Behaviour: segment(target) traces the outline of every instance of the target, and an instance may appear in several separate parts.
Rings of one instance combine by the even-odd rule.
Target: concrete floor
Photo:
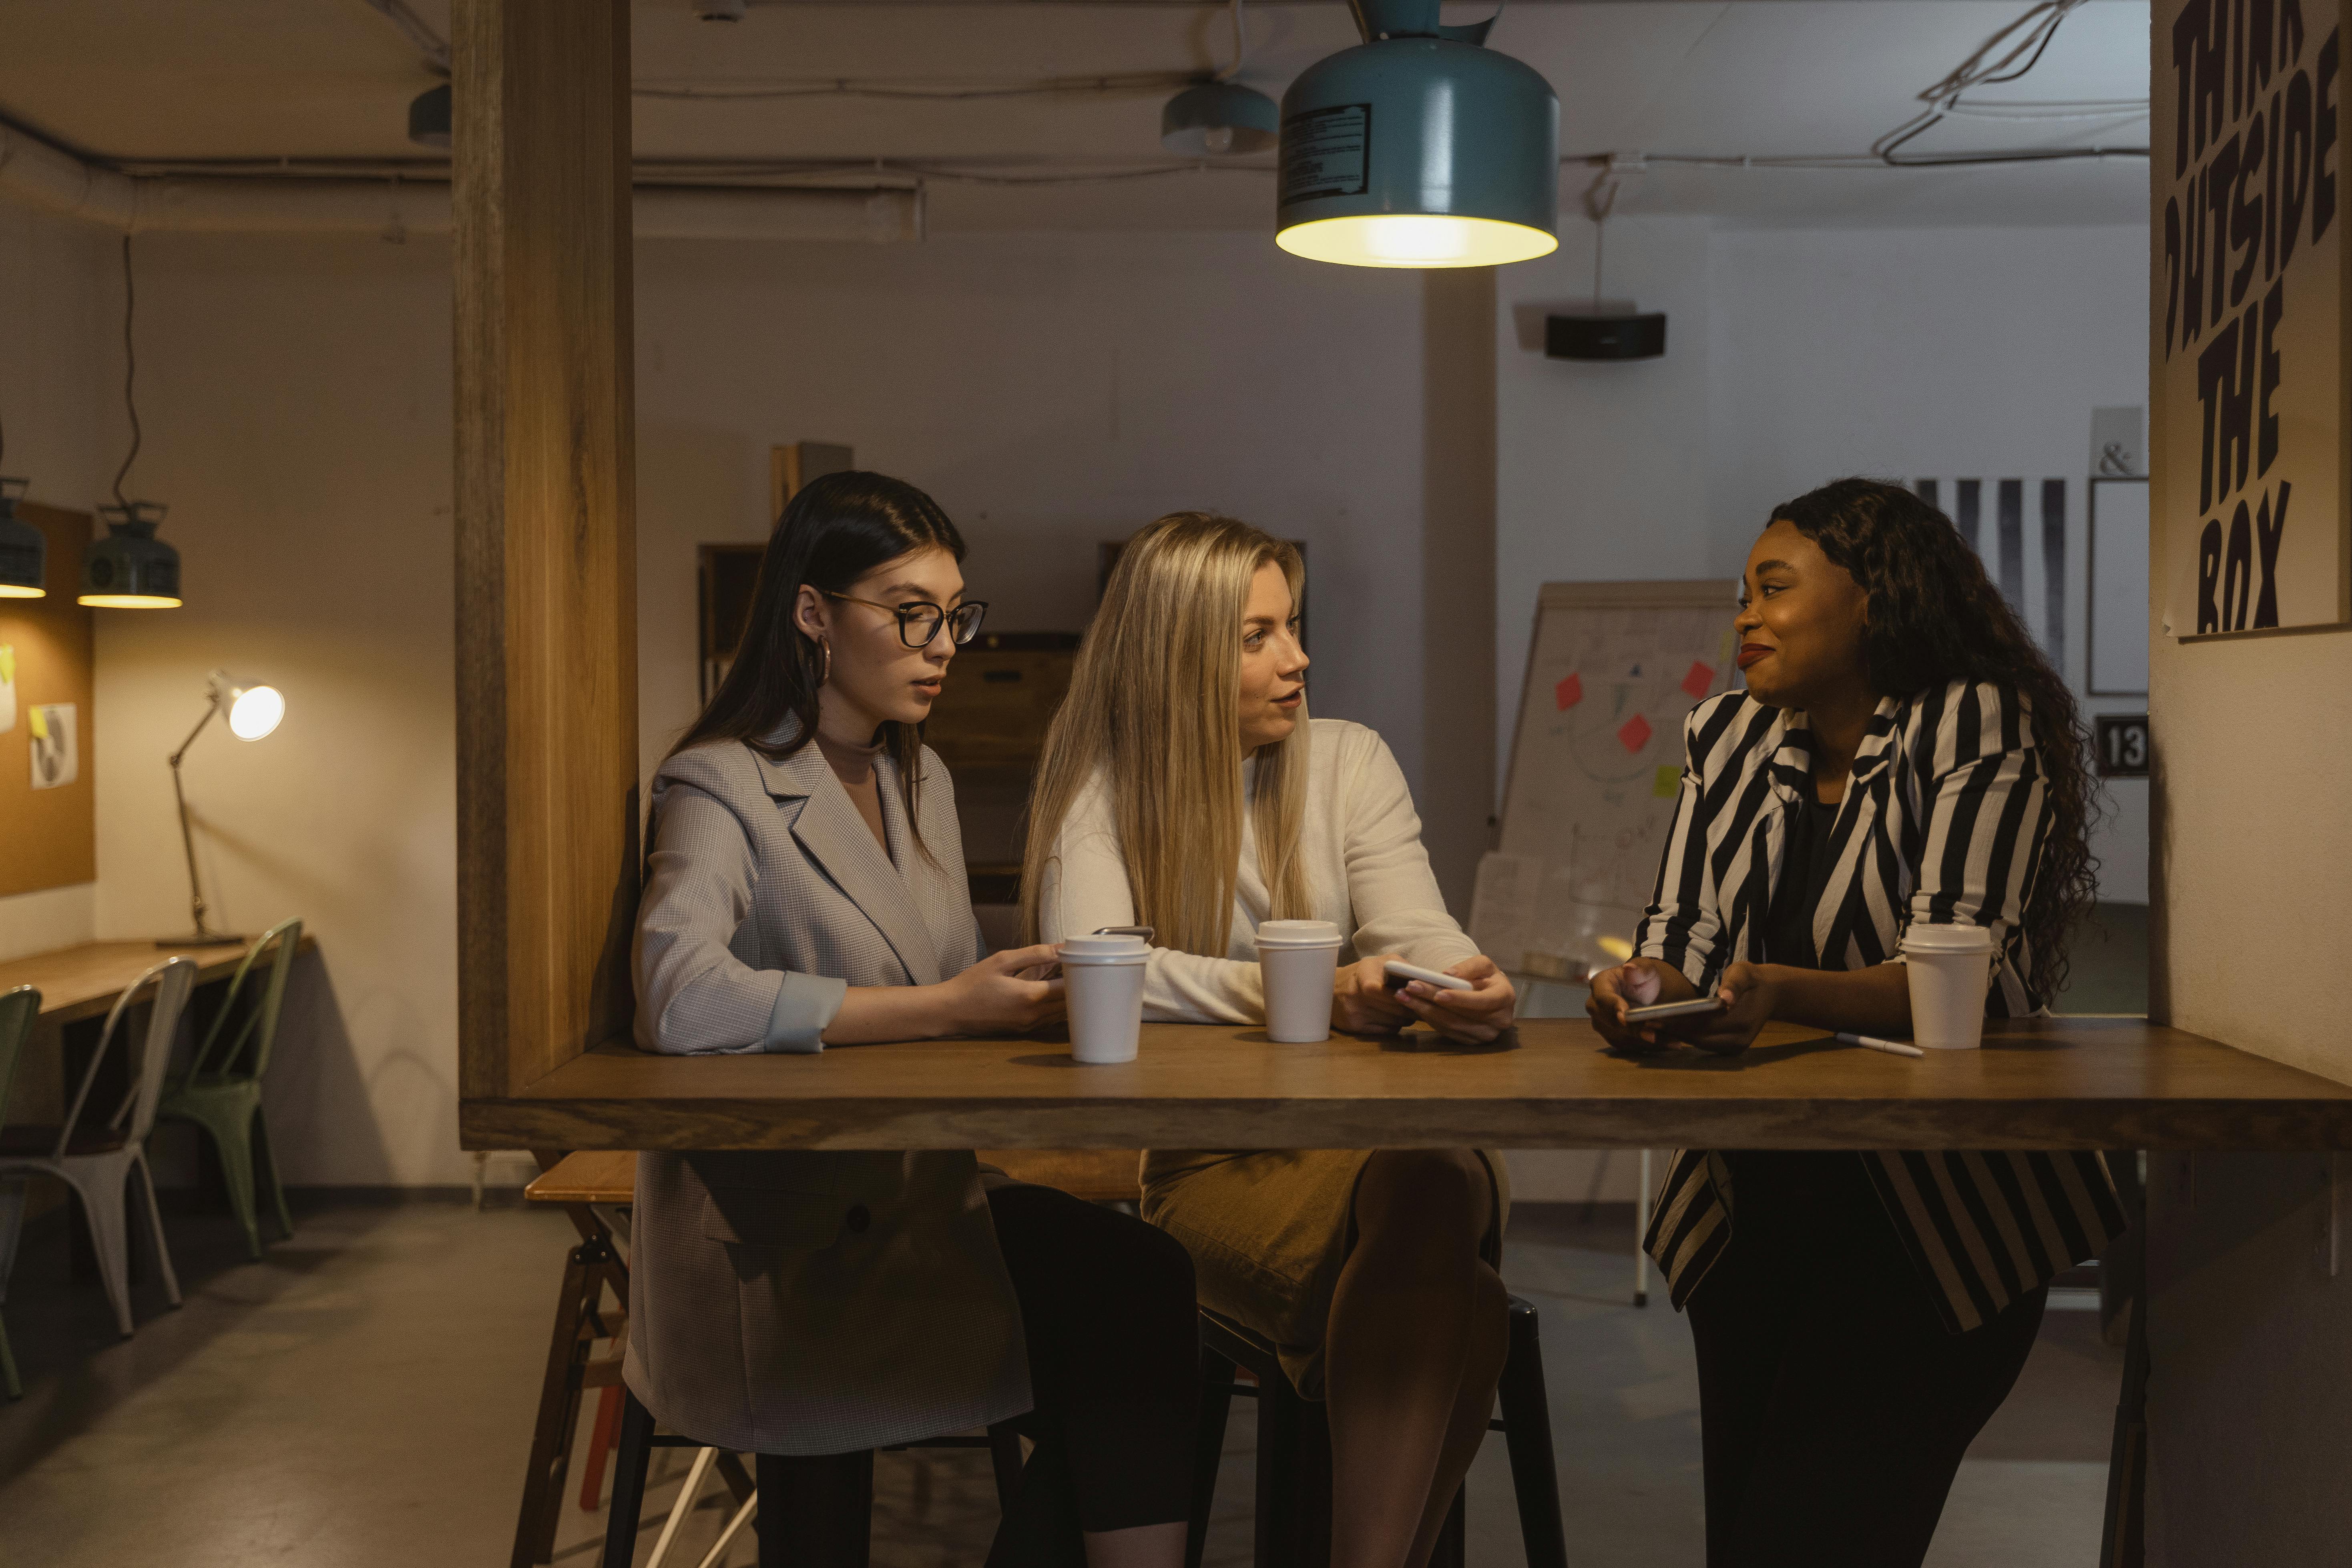
[[[138,1335],[118,1342],[97,1286],[68,1281],[64,1232],[48,1222],[30,1233],[5,1310],[28,1386],[26,1399],[0,1412],[0,1560],[60,1568],[162,1560],[184,1568],[285,1561],[340,1568],[502,1562],[509,1545],[545,1337],[569,1226],[554,1214],[416,1205],[309,1209],[296,1238],[250,1265],[225,1216],[173,1215],[170,1232],[188,1300],[171,1312],[151,1274],[140,1289]],[[1526,1205],[1515,1215],[1506,1275],[1539,1310],[1572,1561],[1631,1568],[1696,1568],[1704,1559],[1696,1384],[1686,1325],[1658,1299],[1644,1311],[1631,1307],[1631,1236],[1621,1210],[1588,1226],[1568,1207]],[[1933,1568],[2073,1568],[2096,1559],[2109,1427],[2121,1356],[2098,1342],[2093,1312],[2053,1311],[2016,1394],[1970,1454],[1929,1561]],[[978,1563],[996,1517],[983,1455],[884,1455],[877,1468],[877,1568]],[[1253,1421],[1245,1400],[1236,1404],[1206,1560],[1221,1566],[1248,1563]],[[1472,1561],[1484,1568],[1521,1563],[1503,1445],[1492,1440],[1472,1476]],[[593,1563],[603,1521],[567,1501],[557,1562]],[[716,1494],[684,1524],[670,1563],[693,1568],[724,1521]],[[638,1551],[641,1563],[687,1458],[665,1454]],[[725,1561],[754,1561],[748,1531]]]

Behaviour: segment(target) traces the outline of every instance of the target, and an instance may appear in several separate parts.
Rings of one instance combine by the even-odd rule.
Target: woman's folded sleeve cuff
[[[848,985],[844,980],[784,970],[765,1034],[757,1048],[763,1053],[817,1054],[824,1049],[822,1032],[833,1022],[843,1005]]]

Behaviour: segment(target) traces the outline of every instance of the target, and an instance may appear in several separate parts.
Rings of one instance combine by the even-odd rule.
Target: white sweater
[[[1418,965],[1440,969],[1477,953],[1475,947],[1448,913],[1420,840],[1420,823],[1402,771],[1376,731],[1347,721],[1311,720],[1301,847],[1314,918],[1335,922],[1347,939],[1339,962],[1391,952]],[[1264,1021],[1263,994],[1253,934],[1270,913],[1270,900],[1245,814],[1229,947],[1223,958],[1153,948],[1145,971],[1144,1017],[1153,1021],[1247,1024]],[[1044,872],[1040,901],[1041,939],[1047,942],[1137,921],[1107,782],[1098,780],[1076,801]]]

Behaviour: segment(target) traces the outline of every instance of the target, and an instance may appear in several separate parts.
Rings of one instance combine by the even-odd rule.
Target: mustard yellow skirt
[[[1141,1216],[1181,1241],[1193,1259],[1200,1302],[1272,1342],[1294,1386],[1309,1400],[1323,1397],[1323,1343],[1337,1283],[1355,1240],[1352,1197],[1370,1151],[1309,1150],[1234,1152],[1152,1152],[1144,1159]],[[1498,1153],[1475,1150],[1487,1170],[1494,1201],[1481,1255],[1497,1267],[1509,1199],[1507,1170]]]

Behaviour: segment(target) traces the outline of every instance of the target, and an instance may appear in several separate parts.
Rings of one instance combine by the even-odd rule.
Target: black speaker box
[[[1614,361],[1662,357],[1665,350],[1666,315],[1663,312],[1616,316],[1549,315],[1546,319],[1545,351],[1547,357],[1585,361]]]

